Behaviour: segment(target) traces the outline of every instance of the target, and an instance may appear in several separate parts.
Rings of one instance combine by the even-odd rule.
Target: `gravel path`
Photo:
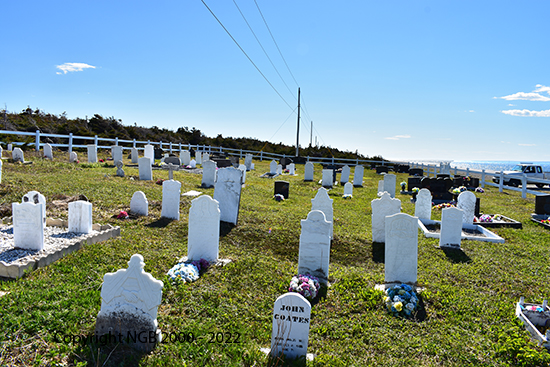
[[[97,231],[93,231],[89,234],[74,233],[68,232],[66,227],[59,227],[47,226],[44,230],[44,249],[40,251],[23,249],[14,247],[14,243],[13,226],[0,225],[0,261],[4,262],[8,264],[25,263],[31,259],[35,260],[43,256],[47,253],[54,253],[70,245],[79,241],[84,237],[97,233]]]

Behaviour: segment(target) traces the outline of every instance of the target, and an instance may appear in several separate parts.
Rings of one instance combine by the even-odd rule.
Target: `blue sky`
[[[28,106],[56,114],[66,112],[68,117],[114,116],[126,125],[157,126],[176,130],[179,126],[196,127],[209,136],[249,137],[295,145],[297,89],[301,87],[302,105],[301,146],[309,145],[311,120],[314,126],[314,135],[321,144],[368,155],[401,160],[439,159],[446,160],[511,160],[550,161],[549,137],[550,129],[550,49],[547,29],[550,1],[361,1],[256,0],[292,74],[281,58],[253,0],[203,0],[262,72],[264,79],[200,0],[172,1],[15,1],[3,2],[0,107],[17,113]],[[234,4],[241,10],[275,66],[275,71]]]

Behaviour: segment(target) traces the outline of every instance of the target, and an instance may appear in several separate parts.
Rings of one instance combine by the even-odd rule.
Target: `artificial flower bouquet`
[[[320,283],[318,278],[309,274],[300,274],[293,277],[290,283],[289,292],[296,292],[300,294],[310,301],[316,298],[319,293],[320,289]]]
[[[386,289],[386,295],[384,298],[387,310],[395,316],[410,317],[417,311],[419,299],[412,287],[406,284],[400,284]]]
[[[275,194],[274,197],[275,200],[281,202],[279,201],[284,201],[285,199],[283,195],[281,194]]]
[[[197,280],[200,276],[201,272],[204,272],[210,265],[208,261],[204,259],[199,260],[182,262],[177,264],[168,271],[167,275],[173,280],[178,280],[184,282],[192,282]]]

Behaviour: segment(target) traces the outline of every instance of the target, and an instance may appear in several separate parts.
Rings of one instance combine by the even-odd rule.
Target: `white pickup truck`
[[[535,184],[539,188],[543,188],[545,184],[537,182],[532,181],[532,179],[539,179],[550,180],[550,173],[545,173],[540,165],[535,165],[531,163],[521,163],[517,165],[510,171],[504,171],[504,173],[507,177],[504,178],[504,184],[507,185],[517,187],[521,185],[521,180],[524,173],[526,175],[528,184]],[[492,182],[499,183],[500,179],[500,172],[496,172]],[[517,178],[513,177],[517,175]]]

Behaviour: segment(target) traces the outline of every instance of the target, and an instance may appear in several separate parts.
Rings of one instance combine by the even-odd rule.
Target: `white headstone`
[[[25,202],[20,204],[16,203],[12,203],[13,226],[14,246],[20,248],[41,251],[44,246],[44,238],[43,213],[42,204],[35,204],[31,202]]]
[[[386,216],[385,221],[385,283],[405,283],[414,285],[417,281],[418,247],[418,218],[402,213]]]
[[[24,203],[28,202],[36,204],[40,204],[42,207],[42,223],[44,228],[46,225],[46,200],[44,196],[37,191],[30,191],[23,196],[22,201]]]
[[[98,162],[97,153],[97,146],[94,144],[90,145],[87,145],[87,149],[88,163],[96,163]]]
[[[70,163],[73,163],[78,161],[78,157],[76,152],[71,152],[69,156],[69,159]]]
[[[142,180],[152,180],[153,177],[152,174],[151,160],[148,157],[138,158],[139,179]]]
[[[396,175],[394,174],[388,174],[384,175],[384,191],[388,192],[393,199],[395,197],[396,187]]]
[[[190,152],[188,150],[184,150],[180,152],[180,159],[182,163],[182,165],[186,166],[190,164],[190,160],[191,160],[190,156]]]
[[[170,218],[170,219],[179,220],[180,216],[179,210],[180,204],[180,194],[181,184],[179,181],[171,180],[165,180],[162,185],[162,204],[161,217]]]
[[[326,188],[332,188],[333,186],[333,170],[331,169],[323,169],[322,172],[322,186]]]
[[[23,151],[19,148],[15,148],[12,152],[12,158],[14,162],[20,162],[24,163],[24,156]]]
[[[415,210],[415,216],[420,219],[426,219],[431,220],[432,204],[432,196],[430,190],[423,188],[418,193],[416,197]]]
[[[189,163],[189,166],[192,168],[196,168],[196,164],[197,164],[195,160],[196,159],[191,159]]]
[[[0,146],[0,160],[2,158],[3,150],[2,146]]]
[[[101,308],[98,314],[96,322],[95,333],[100,336],[106,334],[121,335],[135,342],[134,346],[149,352],[162,338],[160,329],[158,329],[157,314],[158,307],[161,303],[163,283],[144,271],[145,262],[142,256],[134,253],[128,263],[128,269],[121,269],[114,273],[108,273],[104,275],[101,293]]]
[[[44,144],[43,149],[44,153],[44,157],[48,159],[53,159],[53,156],[52,147],[49,143],[45,143],[47,144]]]
[[[209,153],[205,152],[204,152],[202,156],[202,162],[204,163],[206,161],[210,160],[210,156]]]
[[[384,192],[379,199],[375,199],[371,201],[372,213],[372,230],[373,242],[385,242],[385,217],[399,213],[401,209],[401,201],[398,199],[392,199],[388,193]]]
[[[14,146],[10,143],[8,144],[7,145],[7,149],[8,151],[12,151],[13,147]]]
[[[123,169],[123,162],[119,160],[120,161],[115,161],[115,167],[117,168],[116,173],[116,175],[120,177],[124,177],[125,175],[125,173]]]
[[[283,173],[283,169],[281,164],[277,165],[276,169],[276,173],[280,175]]]
[[[276,174],[277,172],[277,166],[278,166],[276,161],[274,160],[273,159],[270,163],[270,173],[272,174]]]
[[[314,171],[314,167],[313,163],[309,162],[307,162],[304,167],[304,181],[313,181]]]
[[[214,193],[214,199],[218,201],[220,210],[220,220],[226,222],[236,225],[238,218],[242,183],[242,172],[234,167],[226,167],[218,170]]]
[[[330,245],[331,241],[330,236],[331,222],[327,221],[325,216],[321,210],[312,210],[308,215],[306,220],[301,220],[301,231],[299,249],[298,274],[310,274],[317,277],[325,284],[328,282],[330,255]]]
[[[363,185],[363,181],[364,167],[359,165],[358,164],[355,168],[354,174],[353,185],[356,187],[362,187]]]
[[[246,180],[246,166],[244,164],[240,164],[238,168],[238,169],[242,171],[242,184],[245,184]]]
[[[195,156],[196,165],[197,164],[202,164],[202,152],[200,151],[196,151]]]
[[[311,211],[318,210],[323,212],[327,221],[330,222],[330,231],[329,235],[332,239],[333,231],[333,209],[332,205],[334,200],[329,198],[328,191],[324,188],[319,188],[316,195],[314,199],[311,200],[312,204]]]
[[[112,158],[114,162],[121,161],[123,160],[123,156],[122,147],[120,146],[111,146],[111,152]]]
[[[188,227],[188,260],[197,260],[204,259],[210,262],[218,260],[219,249],[220,210],[218,202],[207,195],[203,195],[191,201],[191,207],[189,212]]]
[[[469,224],[473,224],[473,220],[475,215],[475,210],[476,198],[475,194],[469,191],[464,191],[458,195],[457,208],[462,209],[463,211],[463,222]]]
[[[150,158],[150,164],[153,165],[155,160],[154,148],[153,145],[148,144],[144,146],[144,157]],[[139,163],[139,160],[138,161]]]
[[[344,195],[353,195],[353,184],[350,182],[346,182],[344,186]]]
[[[148,201],[144,192],[141,191],[137,191],[133,194],[130,205],[130,210],[132,214],[139,215],[148,216]]]
[[[442,209],[441,222],[440,239],[439,246],[442,248],[453,248],[460,249],[461,245],[461,241],[463,218],[463,210],[452,207]]]
[[[137,164],[138,162],[139,157],[139,153],[138,149],[133,147],[132,149],[131,147],[131,161],[133,164]]]
[[[202,183],[201,186],[207,188],[213,187],[215,186],[216,178],[216,171],[217,163],[213,161],[209,160],[209,161],[204,162],[203,167],[202,179]]]
[[[278,297],[274,304],[273,315],[271,343],[271,356],[276,359],[283,354],[287,358],[293,359],[303,357],[307,355],[311,310],[311,304],[300,293],[290,292]]]
[[[295,165],[296,164],[292,163],[287,166],[289,170],[289,175],[295,175]]]
[[[341,177],[340,182],[342,184],[349,182],[350,171],[350,167],[347,165],[345,165],[342,169]]]
[[[82,233],[89,234],[92,230],[92,205],[90,202],[84,201],[79,200],[79,201],[70,202],[68,205],[68,232],[78,233]]]
[[[252,169],[252,154],[248,153],[245,156],[245,161],[244,163],[246,167],[246,170],[249,171]]]
[[[384,182],[383,180],[379,180],[378,183],[378,193],[380,194],[384,192]]]

